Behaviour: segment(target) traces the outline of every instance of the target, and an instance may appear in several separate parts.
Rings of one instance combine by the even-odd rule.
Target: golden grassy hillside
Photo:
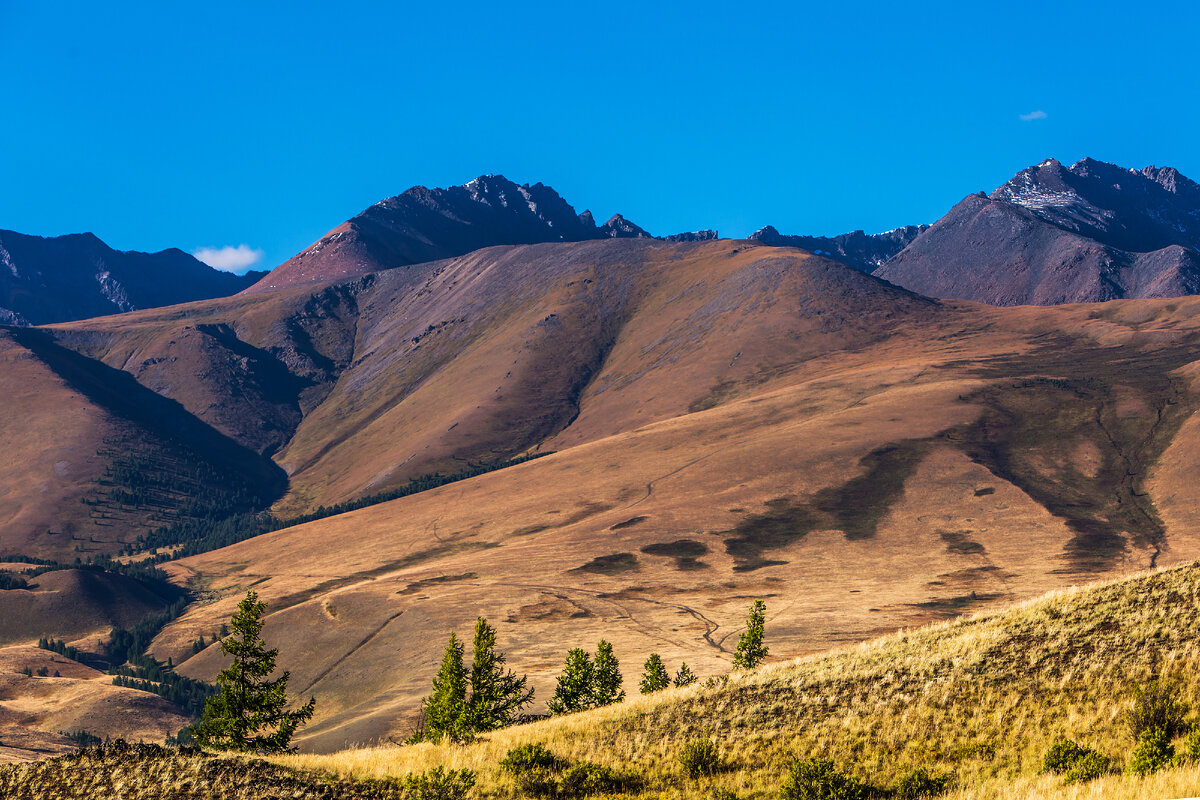
[[[282,757],[279,763],[357,776],[398,776],[440,765],[478,770],[482,797],[512,797],[511,784],[496,767],[510,747],[540,741],[562,758],[593,761],[643,776],[649,796],[705,798],[714,786],[727,787],[743,798],[775,797],[791,757],[822,756],[879,785],[893,785],[900,775],[917,766],[954,775],[952,798],[1079,797],[1160,797],[1193,795],[1200,770],[1193,766],[1136,780],[1114,775],[1091,784],[1061,789],[1061,778],[1037,775],[1044,750],[1056,737],[1067,736],[1113,756],[1119,770],[1133,744],[1121,717],[1136,687],[1153,678],[1179,678],[1182,697],[1195,706],[1200,694],[1200,562],[1113,582],[1060,591],[1006,610],[893,634],[861,644],[728,676],[711,685],[669,690],[609,707],[499,731],[467,745],[387,746],[332,754]],[[680,746],[695,739],[715,740],[727,769],[710,779],[686,779],[676,759]]]

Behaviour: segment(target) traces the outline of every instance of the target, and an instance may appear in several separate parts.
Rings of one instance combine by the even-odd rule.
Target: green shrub
[[[1200,727],[1190,731],[1181,744],[1182,750],[1181,757],[1192,760],[1196,760],[1200,759]]]
[[[827,759],[811,758],[806,760],[794,759],[789,767],[789,771],[782,788],[782,800],[866,800],[874,794],[870,786],[851,776],[837,770],[833,761]]]
[[[1086,747],[1068,739],[1059,739],[1051,745],[1043,757],[1042,772],[1054,773],[1063,775],[1067,784],[1087,782],[1109,771],[1111,761],[1109,757],[1091,748]]]
[[[703,775],[712,775],[721,769],[721,763],[716,744],[708,740],[697,740],[688,742],[684,745],[677,759],[689,778],[697,778]]]
[[[1131,776],[1142,776],[1153,773],[1170,765],[1174,759],[1175,751],[1166,732],[1161,729],[1150,729],[1142,732],[1126,766],[1125,773]]]
[[[1091,749],[1086,750],[1064,774],[1065,784],[1083,783],[1096,779],[1110,771],[1110,760],[1108,756]]]
[[[896,792],[897,796],[906,800],[913,798],[932,797],[944,794],[948,787],[950,779],[949,775],[931,773],[924,768],[919,767],[912,770],[901,779]]]
[[[476,780],[475,774],[471,769],[448,770],[438,766],[426,772],[408,775],[403,778],[403,787],[405,795],[409,800],[463,800],[474,785]]]
[[[557,757],[543,743],[529,743],[510,749],[504,758],[499,764],[501,771],[516,775],[536,769],[559,771],[565,767],[566,763]]]
[[[1188,704],[1178,699],[1179,687],[1176,681],[1152,681],[1136,690],[1131,708],[1126,711],[1124,718],[1131,731],[1132,736],[1139,741],[1143,733],[1153,730],[1161,730],[1168,741],[1188,731],[1191,726],[1185,721],[1190,709]]]
[[[1073,767],[1076,761],[1084,755],[1086,748],[1082,747],[1072,740],[1068,739],[1058,739],[1050,746],[1044,755],[1042,763],[1042,773],[1048,773],[1063,774]]]
[[[714,787],[710,794],[710,800],[738,800],[737,795],[734,791],[726,787]]]
[[[604,765],[584,761],[573,764],[563,771],[560,786],[560,793],[566,796],[576,797],[604,793],[613,793],[634,789],[636,783],[631,776],[616,771]]]

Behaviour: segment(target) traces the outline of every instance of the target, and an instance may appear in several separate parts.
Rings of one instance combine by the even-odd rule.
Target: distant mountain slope
[[[935,314],[937,304],[833,262],[798,251],[726,241],[677,243],[634,238],[490,248],[421,266],[428,279],[414,284],[415,271],[387,270],[337,285],[300,286],[212,301],[183,314],[174,309],[54,327],[58,342],[129,373],[243,445],[274,457],[291,477],[290,508],[298,511],[394,487],[429,471],[456,472],[468,463],[500,461],[531,448],[586,441],[727,400],[810,358],[884,337],[900,321]]]
[[[261,273],[238,276],[211,268],[185,252],[173,248],[156,253],[124,252],[114,250],[90,233],[45,238],[0,229],[0,324],[42,324],[88,318],[234,294],[261,277]]]
[[[886,261],[911,243],[929,225],[909,225],[879,234],[866,234],[860,230],[832,237],[781,234],[772,226],[766,226],[751,234],[748,238],[770,246],[795,247],[834,259],[865,272],[872,272]]]
[[[990,195],[971,195],[874,272],[881,278],[931,296],[973,300],[994,305],[1046,305],[1130,298],[1169,297],[1200,293],[1200,187],[1171,168],[1148,167],[1138,172],[1085,158],[1068,169],[1053,159],[1024,170]]]
[[[650,234],[617,214],[598,228],[589,210],[579,214],[553,189],[540,183],[519,185],[500,175],[483,175],[461,186],[429,189],[420,185],[376,204],[333,229],[301,253],[276,268],[249,290],[258,291],[309,282],[342,280],[377,271],[407,266],[462,255],[488,246],[581,241],[608,238],[648,238]]]
[[[58,345],[43,328],[0,328],[0,394],[4,399],[4,413],[0,415],[0,448],[7,456],[0,463],[0,555],[21,554],[67,561],[96,554],[112,554],[149,530],[180,521],[260,508],[281,494],[286,478],[274,464],[223,436],[174,402],[137,383],[131,376]]]

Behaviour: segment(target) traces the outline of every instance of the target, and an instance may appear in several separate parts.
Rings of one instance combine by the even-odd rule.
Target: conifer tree
[[[463,645],[458,640],[455,633],[451,632],[439,671],[433,681],[431,695],[423,700],[423,709],[425,717],[425,736],[433,740],[448,739],[458,741],[468,736],[465,717],[466,709],[466,673],[463,661]]]
[[[589,707],[599,707],[619,702],[625,698],[625,692],[622,687],[623,680],[619,667],[619,660],[615,657],[611,644],[603,639],[598,642],[596,654],[593,664],[593,672]]]
[[[564,714],[583,710],[590,707],[590,697],[593,684],[595,668],[588,653],[580,648],[574,648],[568,651],[563,671],[558,677],[555,693],[547,705],[549,711],[553,714]]]
[[[755,600],[749,610],[746,623],[746,630],[740,635],[732,666],[736,669],[754,669],[768,654],[768,650],[764,643],[765,605],[764,600]]]
[[[473,644],[473,661],[470,676],[471,692],[466,709],[466,718],[472,732],[489,731],[515,724],[521,709],[532,701],[533,690],[526,688],[527,678],[504,668],[506,656],[496,650],[496,631],[482,616],[476,620]]]
[[[640,693],[649,694],[667,688],[670,684],[670,678],[660,657],[657,653],[651,653],[644,665],[643,675],[640,684]]]
[[[673,681],[674,687],[682,687],[687,686],[693,683],[697,680],[697,676],[693,673],[685,662],[681,662],[681,665]]]
[[[206,702],[202,720],[192,732],[198,744],[207,749],[263,753],[277,753],[289,750],[290,741],[298,727],[313,716],[315,697],[295,710],[285,711],[288,670],[272,681],[269,676],[274,672],[278,650],[266,648],[261,636],[266,606],[251,589],[241,602],[230,623],[232,634],[220,642],[222,653],[233,658],[232,663],[217,676],[218,694]]]

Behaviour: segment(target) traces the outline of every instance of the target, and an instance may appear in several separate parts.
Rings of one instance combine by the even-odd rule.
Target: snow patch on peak
[[[7,267],[10,271],[13,277],[18,278],[20,277],[17,267],[13,262],[10,254],[4,246],[0,243],[0,265]]]

